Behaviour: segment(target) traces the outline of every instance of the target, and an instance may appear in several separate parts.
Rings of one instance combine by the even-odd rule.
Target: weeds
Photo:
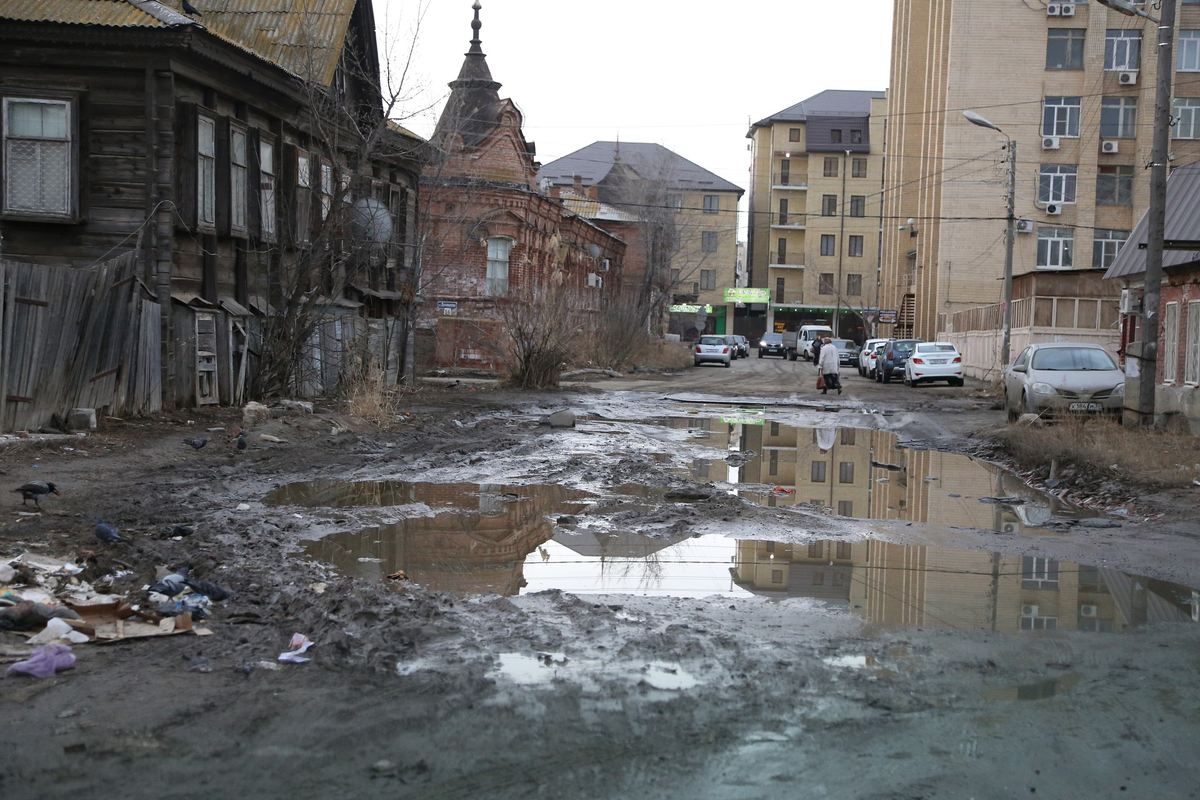
[[[339,388],[349,414],[359,417],[382,429],[388,429],[395,423],[399,415],[403,399],[403,391],[396,387],[389,386],[386,372],[374,363],[360,365],[343,375]]]
[[[1171,488],[1189,486],[1200,474],[1200,439],[1190,436],[1122,426],[1119,421],[1104,418],[1076,419],[1068,418],[1046,426],[1010,425],[996,436],[1015,460],[1029,468],[1047,467],[1057,459],[1060,469],[1072,468],[1119,477],[1126,482],[1153,488]]]

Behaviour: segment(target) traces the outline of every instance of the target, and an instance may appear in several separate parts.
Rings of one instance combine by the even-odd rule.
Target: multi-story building
[[[737,287],[738,204],[744,190],[658,144],[623,142],[597,142],[542,166],[538,174],[541,188],[552,197],[568,196],[599,201],[594,208],[600,213],[602,204],[620,210],[618,215],[599,214],[589,220],[623,237],[631,245],[625,271],[626,290],[639,293],[654,315],[670,310],[670,331],[687,335],[706,333],[733,333],[732,320],[737,301],[727,298],[725,290]],[[630,231],[629,216],[636,220]]]
[[[1016,142],[1014,275],[1043,271],[1075,271],[1079,297],[1095,299],[1100,279],[1149,201],[1149,174],[1143,169],[1150,159],[1156,79],[1156,24],[1140,18],[1124,16],[1093,1],[1034,4],[971,3],[964,0],[897,0],[888,113],[888,153],[881,306],[900,311],[894,333],[928,338],[963,327],[955,325],[954,313],[1002,302],[1006,241],[1007,141]],[[1200,72],[1200,6],[1180,4],[1175,93],[1174,159],[1178,165],[1199,158],[1200,85],[1187,74]],[[1079,331],[1112,329],[1116,323],[1115,303],[1102,304],[1098,319],[1047,313],[1028,320],[1036,338],[1038,328]],[[961,112],[973,110],[1001,129],[1002,133],[971,125]],[[1037,307],[1061,306],[1057,298],[1034,298]]]
[[[877,299],[886,95],[882,92],[829,90],[753,124],[748,132],[752,153],[748,258],[751,286],[770,290],[770,303],[752,307],[749,330],[756,336],[766,330],[793,330],[801,323],[827,321],[842,336],[861,339]]]

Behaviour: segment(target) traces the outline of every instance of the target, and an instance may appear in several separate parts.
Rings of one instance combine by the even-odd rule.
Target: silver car
[[[702,335],[693,349],[694,366],[699,366],[703,363],[720,363],[726,368],[730,367],[736,345],[732,345],[726,341],[726,335]]]
[[[1046,343],[1029,345],[1004,372],[1005,407],[1009,420],[1015,420],[1022,412],[1048,416],[1057,413],[1121,413],[1124,403],[1124,375],[1110,354],[1100,345],[1080,343]]]

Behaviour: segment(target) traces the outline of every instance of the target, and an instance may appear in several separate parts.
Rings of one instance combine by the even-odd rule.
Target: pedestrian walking
[[[823,394],[827,394],[829,389],[836,389],[838,394],[841,395],[839,356],[837,347],[832,346],[830,337],[824,337],[818,362],[818,371],[822,377],[824,382]]]

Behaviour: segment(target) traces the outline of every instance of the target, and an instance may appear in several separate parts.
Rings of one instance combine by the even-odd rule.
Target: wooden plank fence
[[[162,407],[161,374],[161,308],[137,278],[137,260],[132,252],[86,270],[0,260],[0,431],[36,430],[51,423],[52,417],[78,407],[96,407],[98,414],[121,416],[159,411]]]

